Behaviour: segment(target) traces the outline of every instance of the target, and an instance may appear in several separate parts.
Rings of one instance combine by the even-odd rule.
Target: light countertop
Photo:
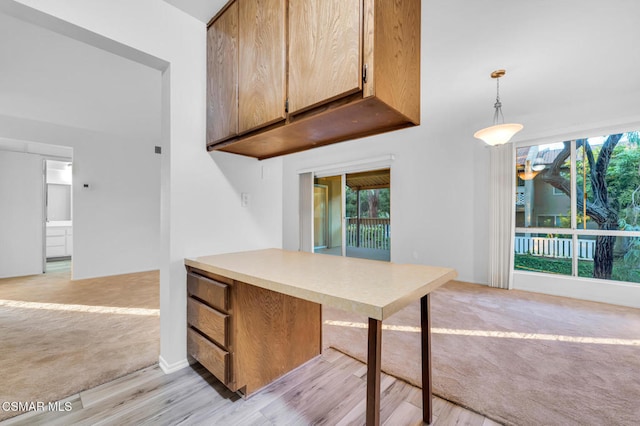
[[[457,276],[457,272],[450,268],[408,264],[398,264],[380,261],[289,251],[278,249],[261,250],[206,256],[185,260],[186,265],[277,292],[348,311],[363,314],[375,319],[384,320],[410,303],[429,293]]]
[[[66,221],[50,221],[46,222],[46,226],[51,228],[56,227],[68,227],[72,226],[72,221],[70,220]]]

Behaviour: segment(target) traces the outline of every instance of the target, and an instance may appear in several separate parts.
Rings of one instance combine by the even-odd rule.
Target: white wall
[[[33,154],[6,151],[0,150],[0,278],[38,274],[43,272],[43,208],[44,204],[43,193],[43,157]]]
[[[160,156],[154,153],[154,142],[110,138],[104,142],[94,139],[89,143],[74,143],[73,194],[73,224],[74,230],[73,279],[102,276],[159,269],[160,259],[160,240],[159,236],[160,222]]]
[[[69,127],[86,129],[133,138],[160,138],[160,71],[151,68],[42,27],[2,13],[0,8],[0,57],[12,58],[5,63],[0,81],[0,114],[8,116],[58,124]]]
[[[157,70],[38,25],[1,12],[7,8],[21,16],[15,4],[4,2],[0,4],[0,56],[12,58],[3,69],[3,77],[0,82],[0,119],[0,137],[13,137],[13,149],[22,149],[47,155],[47,146],[66,146],[69,152],[76,151],[75,183],[91,183],[91,190],[82,192],[80,184],[74,187],[75,250],[72,274],[77,279],[155,269],[159,267],[160,245],[159,231],[160,227],[160,158],[153,153],[154,145],[160,145],[161,72]]]
[[[521,290],[580,299],[640,308],[640,287],[637,283],[610,282],[589,278],[572,277],[553,274],[544,274],[521,271],[514,271],[513,288]]]
[[[205,150],[205,96],[206,32],[205,25],[164,2],[153,0],[130,1],[118,0],[21,0],[12,3],[14,10],[45,25],[50,25],[114,52],[153,66],[162,65],[162,138],[163,154],[161,158],[161,282],[160,286],[161,308],[161,366],[167,371],[186,365],[186,299],[184,257],[227,251],[282,245],[282,159],[276,159],[263,162],[221,154],[209,155]],[[244,209],[240,204],[240,192],[250,192],[252,205]],[[71,29],[65,23],[46,16],[50,15],[78,26]],[[22,9],[21,5],[32,7],[47,14]]]
[[[20,139],[35,142],[30,148],[22,141],[22,149],[47,154],[47,145],[73,148],[73,205],[74,247],[72,273],[74,279],[78,279],[158,269],[160,253],[160,156],[154,154],[154,141],[127,138],[30,120],[0,115],[0,136],[17,140],[12,143],[13,149],[19,149]],[[88,191],[82,187],[85,183],[89,185]]]
[[[346,142],[284,157],[284,205],[283,216],[284,248],[298,250],[299,240],[298,172],[330,165],[377,158],[391,154],[396,158],[391,163],[391,261],[401,263],[414,263],[452,267],[458,271],[460,280],[486,283],[487,272],[486,225],[488,214],[486,209],[478,208],[476,202],[482,207],[488,197],[487,174],[488,150],[481,145],[468,140],[468,133],[454,131],[444,134],[437,134],[437,126],[426,124],[420,126],[364,139]]]

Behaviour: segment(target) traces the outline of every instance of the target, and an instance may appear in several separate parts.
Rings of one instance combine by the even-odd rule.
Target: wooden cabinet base
[[[187,331],[187,350],[190,355],[199,362],[217,378],[226,385],[229,383],[229,353],[221,349],[201,334],[190,327]]]
[[[237,348],[234,355],[234,364],[237,368],[237,384],[244,384],[243,394],[249,395],[321,353],[321,305],[243,283],[237,283],[236,304],[236,336]]]
[[[292,118],[290,122],[275,126],[267,131],[263,129],[253,134],[248,134],[216,144],[211,144],[207,147],[209,151],[218,150],[263,159],[305,150],[311,147],[316,147],[400,129],[416,125],[412,121],[375,97],[371,97],[364,99],[356,100],[346,104],[341,100]],[[361,93],[357,93],[356,97],[361,97]]]
[[[189,354],[206,368],[232,391],[238,391],[248,396],[321,353],[321,305],[290,296],[194,269],[189,268],[188,281],[187,328],[187,349]]]

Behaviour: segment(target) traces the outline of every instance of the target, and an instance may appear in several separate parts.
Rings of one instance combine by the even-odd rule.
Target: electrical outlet
[[[250,204],[250,194],[248,193],[241,193],[241,207],[248,207]]]

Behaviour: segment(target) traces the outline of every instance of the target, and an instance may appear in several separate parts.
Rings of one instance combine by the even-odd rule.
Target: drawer
[[[63,228],[53,228],[47,227],[46,230],[46,235],[47,237],[54,236],[65,236],[65,229]]]
[[[66,243],[66,238],[63,234],[63,236],[47,236],[46,241],[46,245],[49,247],[61,246],[64,247]]]
[[[46,256],[47,258],[56,257],[62,257],[67,256],[67,254],[64,245],[62,246],[47,246],[46,251]]]
[[[229,292],[228,285],[203,276],[198,275],[191,273],[187,273],[187,289],[189,294],[194,296],[213,307],[221,310],[228,311],[229,307],[229,299],[228,294]]]
[[[187,350],[189,354],[201,364],[225,385],[229,384],[229,353],[221,349],[191,328],[187,328]]]
[[[228,335],[229,316],[209,307],[195,299],[189,297],[187,309],[187,322],[192,326],[220,345],[229,348]]]

